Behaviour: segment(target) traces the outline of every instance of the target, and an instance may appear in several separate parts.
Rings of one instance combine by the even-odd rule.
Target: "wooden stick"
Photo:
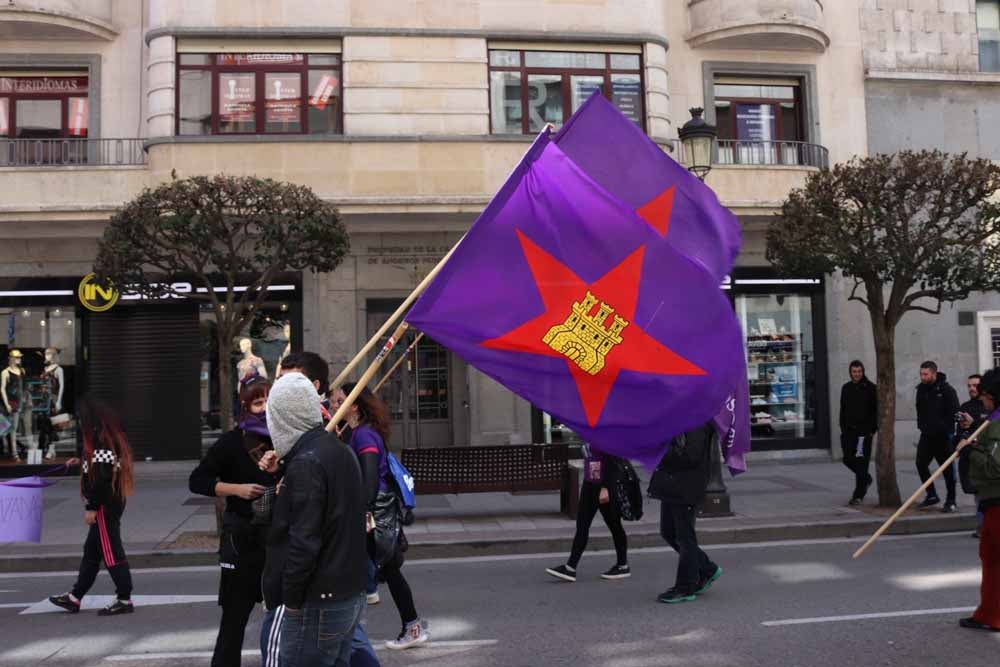
[[[383,346],[373,362],[358,381],[354,388],[330,420],[326,427],[327,431],[332,433],[336,431],[337,426],[345,417],[351,406],[376,373],[388,355],[409,328],[409,324],[404,320],[396,329]]]
[[[895,523],[897,519],[913,505],[923,492],[933,484],[944,472],[950,468],[961,452],[961,442],[955,451],[944,463],[940,464],[936,471],[910,497],[873,535],[866,543],[852,555],[855,560],[865,553],[874,542],[878,539]],[[963,441],[971,442],[991,423],[987,420],[971,435]]]
[[[377,394],[380,389],[384,384],[400,366],[424,335],[421,331],[401,356],[377,384],[372,391],[373,393]]]

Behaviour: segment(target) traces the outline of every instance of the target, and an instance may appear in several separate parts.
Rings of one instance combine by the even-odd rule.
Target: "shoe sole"
[[[386,648],[390,650],[400,651],[405,650],[419,646],[425,643],[429,640],[429,634],[425,634],[418,638],[404,645],[392,645],[390,641],[385,644]]]
[[[601,578],[607,580],[618,580],[628,578],[632,575],[629,571],[628,573],[618,574],[613,575],[603,574],[600,575]]]
[[[75,614],[80,612],[80,607],[70,607],[55,603],[50,600],[50,603],[59,608],[71,614]]]
[[[708,591],[718,579],[720,579],[723,573],[723,569],[719,566],[717,570],[713,575],[705,584],[701,589],[695,591],[695,595],[700,595]]]
[[[571,582],[575,582],[577,577],[572,577],[568,575],[561,573],[551,569],[546,569],[546,573],[554,577],[564,581]]]
[[[692,595],[669,599],[664,599],[660,598],[658,601],[665,604],[674,604],[686,602],[695,601],[697,596],[693,594]]]
[[[130,606],[126,609],[123,609],[119,611],[111,612],[107,612],[103,609],[98,612],[98,616],[103,616],[105,617],[110,616],[114,616],[134,613],[134,606]]]

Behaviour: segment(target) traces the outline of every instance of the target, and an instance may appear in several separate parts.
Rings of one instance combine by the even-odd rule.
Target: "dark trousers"
[[[403,561],[402,554],[398,554],[394,559],[382,567],[379,574],[387,584],[392,598],[397,608],[403,626],[418,620],[419,616],[416,609],[412,592],[408,583],[401,571]]]
[[[619,510],[613,499],[602,505],[599,500],[601,484],[597,482],[583,481],[580,493],[576,529],[569,558],[567,562],[570,567],[576,568],[586,548],[589,537],[590,528],[595,515],[599,511],[612,536],[615,548],[618,566],[628,564],[627,553],[627,537],[623,527]]]
[[[868,473],[871,459],[873,435],[869,434],[863,436],[856,433],[842,432],[841,437],[841,443],[843,455],[843,463],[855,476],[854,498],[863,498],[868,488]],[[862,455],[858,457],[857,450],[858,439],[863,437],[862,450]]]
[[[929,467],[931,462],[935,460],[940,466],[945,462],[952,452],[951,438],[946,434],[934,435],[921,433],[918,445],[916,460],[916,465],[918,473],[922,482],[926,482],[931,475]],[[956,481],[954,466],[949,466],[943,474],[947,491],[947,502],[954,502],[956,498]],[[935,485],[931,484],[927,491],[928,497],[938,497]]]
[[[212,660],[212,667],[240,667],[246,626],[254,607],[261,598],[260,585],[263,569],[261,561],[259,568],[256,564],[240,564],[240,569],[222,569],[220,585],[219,603],[222,608],[222,615]]]
[[[103,561],[115,585],[117,598],[121,600],[129,600],[132,592],[132,579],[120,535],[120,518],[107,515],[103,507],[98,510],[96,523],[90,526],[84,546],[84,553],[81,561],[77,580],[70,593],[78,599],[83,599],[94,583]]]
[[[660,531],[665,541],[678,553],[679,557],[675,586],[677,590],[686,593],[691,593],[697,590],[699,583],[715,574],[717,567],[698,545],[695,526],[697,508],[692,505],[683,505],[661,502]]]
[[[1000,629],[1000,507],[989,507],[985,511],[979,551],[982,567],[981,598],[980,604],[973,616],[976,621]]]

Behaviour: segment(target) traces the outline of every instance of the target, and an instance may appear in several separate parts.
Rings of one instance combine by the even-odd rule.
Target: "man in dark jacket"
[[[936,459],[940,466],[950,456],[955,425],[959,404],[956,391],[947,381],[945,374],[938,371],[937,365],[932,361],[925,361],[920,368],[920,384],[917,388],[916,397],[917,418],[920,435],[916,460],[917,471],[923,483],[930,477],[930,462]],[[949,467],[944,474],[947,491],[947,497],[942,512],[949,513],[956,511],[956,481],[953,468]],[[933,483],[928,489],[926,498],[918,507],[928,508],[941,502]]]
[[[722,574],[722,569],[710,560],[698,545],[695,527],[697,508],[704,498],[709,479],[712,446],[716,446],[714,425],[708,423],[674,438],[651,479],[648,491],[649,495],[661,501],[660,531],[664,539],[679,555],[675,585],[657,597],[660,602],[673,603],[692,601],[698,595],[707,591]]]
[[[352,635],[365,607],[366,566],[367,560],[365,518],[366,509],[359,466],[352,451],[323,429],[319,395],[306,377],[296,372],[279,377],[269,395],[268,420],[274,448],[286,471],[275,503],[263,582],[265,600],[269,610],[283,605],[279,640],[282,665],[348,665]]]
[[[857,359],[849,364],[850,381],[843,385],[840,400],[840,418],[841,440],[844,465],[855,474],[855,486],[849,505],[860,505],[872,481],[868,471],[871,458],[873,434],[877,431],[878,417],[877,392],[876,386],[866,377],[864,365]]]

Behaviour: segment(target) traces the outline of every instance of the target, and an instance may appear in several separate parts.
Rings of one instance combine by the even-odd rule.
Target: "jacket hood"
[[[323,424],[320,406],[320,397],[312,383],[302,373],[288,373],[283,375],[273,384],[268,397],[267,422],[273,446],[279,457],[284,458],[303,434]]]

